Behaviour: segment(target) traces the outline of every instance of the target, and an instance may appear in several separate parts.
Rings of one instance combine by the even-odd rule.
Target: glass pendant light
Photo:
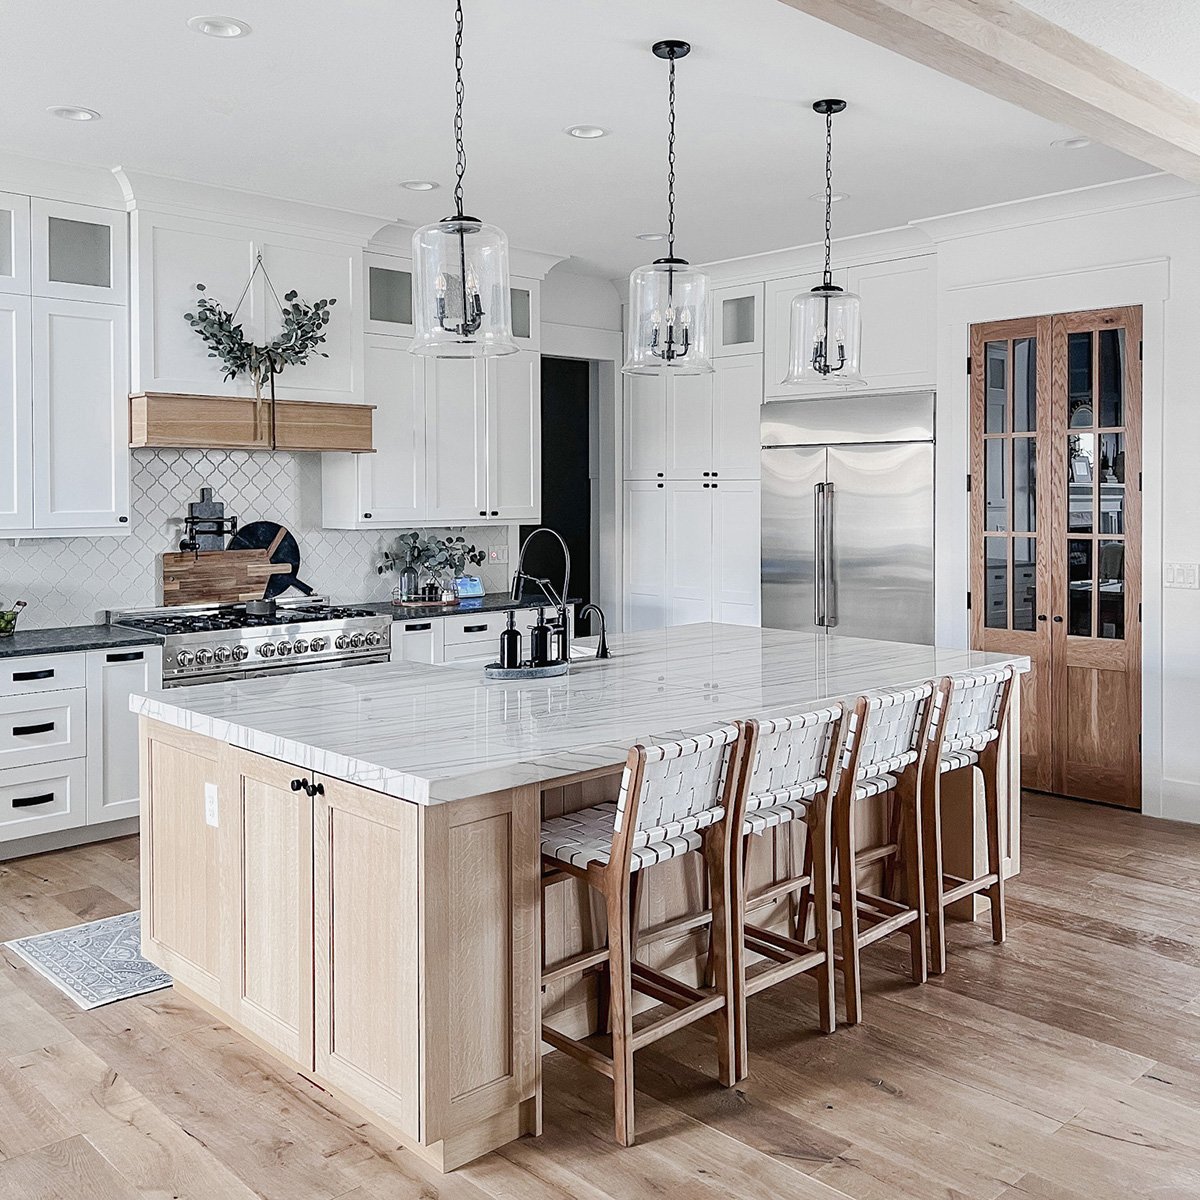
[[[822,283],[809,292],[798,295],[792,301],[790,317],[790,369],[783,382],[828,391],[832,385],[850,388],[867,386],[860,372],[861,319],[859,297],[834,285],[831,272],[832,143],[832,116],[848,107],[843,99],[823,99],[813,104],[814,111],[826,118],[824,260]]]
[[[414,286],[414,337],[411,348],[414,354],[436,357],[455,358],[507,355],[519,350],[513,339],[507,237],[501,230],[463,213],[463,181],[466,169],[466,155],[463,137],[463,0],[456,4],[455,70],[456,76],[456,107],[454,123],[456,150],[455,214],[418,229],[413,236]]]
[[[707,352],[708,337],[707,276],[675,255],[675,62],[690,53],[689,43],[670,39],[653,45],[653,54],[669,61],[668,218],[668,255],[636,270],[630,276],[630,325],[628,357],[623,369],[628,374],[654,375],[668,370],[677,374],[699,374],[713,371]]]

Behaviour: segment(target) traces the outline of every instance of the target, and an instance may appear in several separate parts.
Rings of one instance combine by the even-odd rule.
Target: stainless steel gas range
[[[392,616],[351,607],[330,606],[311,596],[302,601],[279,603],[273,616],[249,614],[244,605],[202,605],[109,612],[109,623],[163,636],[163,687],[260,677],[268,675],[389,661]]]

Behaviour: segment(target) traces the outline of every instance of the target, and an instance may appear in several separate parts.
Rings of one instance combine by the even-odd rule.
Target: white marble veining
[[[736,626],[703,624],[612,636],[613,658],[578,662],[566,678],[536,682],[484,681],[479,664],[434,667],[400,662],[168,690],[131,698],[133,711],[313,771],[421,804],[445,802],[621,763],[631,745],[697,732],[738,718],[789,714],[875,688],[901,686],[969,668],[1008,662],[1027,670],[1028,659],[1017,656]]]

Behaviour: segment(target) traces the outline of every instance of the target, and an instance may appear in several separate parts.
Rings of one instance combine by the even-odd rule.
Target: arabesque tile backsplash
[[[280,521],[298,538],[301,555],[300,578],[334,602],[388,598],[396,577],[378,575],[374,566],[382,550],[394,540],[399,530],[346,531],[321,529],[321,468],[319,455],[281,452],[161,450],[132,452],[131,527],[129,535],[0,541],[0,606],[23,598],[29,605],[20,619],[22,628],[49,627],[93,622],[106,610],[160,604],[160,554],[178,549],[188,505],[206,485],[242,523],[263,519]],[[508,545],[508,527],[498,526],[458,530],[481,549]],[[485,564],[476,570],[488,591],[507,590],[511,567]]]

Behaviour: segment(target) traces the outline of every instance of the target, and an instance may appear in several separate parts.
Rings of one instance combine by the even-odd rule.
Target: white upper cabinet
[[[410,337],[414,334],[413,317],[413,279],[411,263],[403,258],[368,251],[364,256],[365,309],[364,327],[368,334]]]
[[[673,376],[667,380],[666,427],[666,477],[674,479],[698,478],[711,472],[713,456],[713,422],[715,373]]]
[[[768,397],[799,396],[810,394],[804,387],[783,383],[790,369],[790,329],[792,300],[797,296],[808,292],[821,283],[820,272],[768,282],[765,289],[766,326],[764,394]],[[844,289],[848,286],[846,270],[833,271],[833,282]]]
[[[862,336],[861,369],[869,390],[879,392],[907,389],[933,389],[936,385],[936,319],[937,301],[935,260],[933,256],[919,257],[852,267],[848,272],[848,288],[861,296]]]
[[[128,371],[126,310],[120,306],[38,298],[33,303],[34,491],[34,524],[40,531],[127,531],[129,518]]]
[[[764,287],[760,282],[746,286],[715,289],[711,296],[713,328],[711,345],[713,356],[757,354],[763,351],[763,313]]]
[[[128,268],[127,215],[123,212],[34,198],[31,202],[31,290],[34,296],[125,305],[128,294]]]
[[[427,504],[425,516],[430,523],[461,524],[472,523],[487,516],[487,419],[485,365],[480,359],[425,358]]]
[[[667,454],[667,412],[668,380],[665,374],[624,376],[624,418],[623,422],[625,477],[629,479],[649,480],[665,478]]]
[[[759,479],[761,449],[760,416],[763,397],[763,356],[758,354],[720,358],[714,363],[712,433],[713,448],[712,469],[720,478]]]
[[[525,350],[515,354],[487,360],[486,373],[487,435],[487,516],[494,519],[535,522],[540,519],[541,495],[541,415],[540,354]]]
[[[13,292],[26,295],[30,294],[30,199],[26,196],[0,192],[0,292]]]
[[[33,409],[31,351],[31,300],[26,296],[0,293],[0,530],[31,529],[33,522],[33,450],[32,431]]]

